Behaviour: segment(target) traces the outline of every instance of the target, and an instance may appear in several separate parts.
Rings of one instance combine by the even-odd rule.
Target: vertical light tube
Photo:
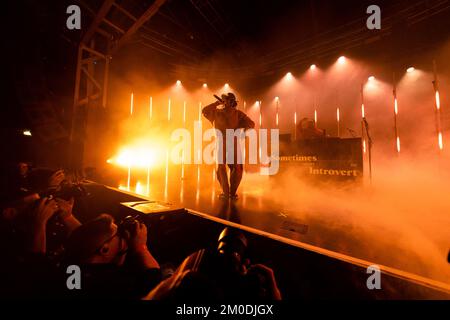
[[[166,153],[166,158],[165,175],[165,186],[164,197],[166,201],[168,198],[168,184],[169,166],[169,151],[167,148]]]
[[[169,97],[168,102],[168,121],[172,120],[171,119],[171,100]]]
[[[134,110],[134,93],[131,93],[130,104],[130,115],[132,115]]]
[[[183,180],[185,175],[184,174],[184,148],[182,151],[181,169],[181,179]]]
[[[149,113],[150,120],[152,120],[153,112],[153,100],[151,96],[150,98]]]
[[[262,113],[261,106],[262,102],[260,101],[258,102],[259,110],[259,126],[262,127]]]
[[[211,201],[213,206],[214,204],[216,195],[215,192],[215,175],[216,177],[215,170],[215,166],[213,166],[212,175],[212,190]]]
[[[337,121],[337,136],[340,137],[340,110],[338,106],[336,113]]]
[[[131,164],[128,164],[128,168],[127,181],[127,190],[130,191],[131,183]]]
[[[297,138],[297,112],[295,109],[294,116],[294,140],[298,139]]]
[[[196,196],[196,203],[197,207],[199,205],[200,189],[200,165],[197,165],[197,179]]]
[[[433,68],[434,76],[433,85],[435,92],[435,108],[436,128],[438,139],[438,146],[440,151],[442,151],[444,146],[442,133],[441,126],[440,97],[439,92],[438,83],[437,70],[436,63],[437,62],[433,61]]]
[[[150,196],[150,163],[147,168],[147,195]]]
[[[367,150],[365,137],[364,136],[364,124],[365,114],[364,99],[363,90],[364,84],[361,84],[360,94],[361,98],[361,118],[362,116],[361,123],[361,134],[363,141],[363,153],[365,154]]]
[[[183,106],[183,123],[185,126],[186,122],[186,101],[184,101]]]
[[[395,72],[393,72],[393,88],[394,108],[394,127],[395,143],[397,155],[401,154],[400,153],[401,147],[399,135],[398,130],[398,126],[397,121],[399,109],[398,108],[397,92],[396,87],[396,81]]]
[[[394,128],[396,140],[396,146],[397,154],[401,153],[400,152],[400,140],[398,132],[397,120],[398,114],[398,103],[396,95],[396,91],[394,88]]]
[[[280,126],[279,125],[279,99],[280,98],[276,97],[276,127]]]

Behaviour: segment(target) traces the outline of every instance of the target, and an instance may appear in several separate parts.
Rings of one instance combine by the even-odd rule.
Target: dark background
[[[195,88],[206,80],[210,83],[221,83],[238,73],[240,90],[249,94],[263,91],[288,70],[304,70],[313,61],[322,65],[330,64],[337,55],[343,54],[388,66],[392,69],[402,68],[425,50],[430,50],[444,43],[448,38],[450,27],[450,1],[435,0],[423,1],[350,1],[312,0],[304,1],[272,0],[268,1],[248,0],[169,0],[160,9],[135,35],[129,43],[114,55],[110,77],[120,77],[126,70],[144,74],[151,73],[161,87],[181,77],[185,86]],[[77,46],[103,1],[9,0],[3,3],[2,69],[5,74],[3,104],[1,108],[3,161],[25,158],[49,165],[64,165],[66,158],[64,150],[67,146],[73,97]],[[59,134],[54,138],[42,141],[37,145],[30,142],[38,138],[21,136],[22,130],[30,126],[28,109],[30,105],[47,108],[57,123]],[[66,29],[66,7],[74,3],[81,7],[82,31]],[[366,28],[366,7],[374,3],[381,7],[382,29],[373,31]],[[118,2],[136,16],[142,13],[153,1],[123,0]],[[39,155],[36,149],[54,152],[51,160]],[[22,145],[35,145],[32,149]]]

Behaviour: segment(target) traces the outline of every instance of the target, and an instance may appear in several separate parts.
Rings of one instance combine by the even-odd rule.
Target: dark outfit
[[[218,165],[217,174],[218,179],[224,193],[234,196],[242,178],[243,170],[243,164],[237,164],[237,154],[238,150],[237,145],[237,138],[234,139],[234,160],[232,164],[228,163],[228,167],[230,168],[230,184],[228,183],[228,179],[226,171],[226,130],[231,129],[235,130],[241,128],[245,129],[254,128],[255,124],[245,113],[233,107],[227,107],[223,109],[217,109],[218,102],[207,105],[202,111],[203,115],[212,123],[213,123],[215,128],[221,132],[223,137],[222,158],[222,162]]]
[[[315,127],[314,121],[306,119],[302,119],[298,125],[297,123],[296,129],[296,133],[297,139],[311,139],[322,138],[326,137],[325,132],[324,130]]]
[[[25,254],[7,255],[5,260],[0,266],[0,297],[3,299],[28,299],[32,298],[45,299],[53,299],[58,297],[62,287],[66,285],[64,276],[57,267],[56,263],[47,256],[43,254],[37,254],[29,253]]]
[[[267,280],[264,275],[251,270],[244,274],[236,270],[237,265],[229,257],[219,256],[215,250],[202,249],[187,257],[181,264],[172,276],[159,284],[145,299],[152,300],[167,300],[177,302],[181,301],[194,302],[215,302],[227,300],[246,301],[250,300],[261,301],[267,301],[272,299],[270,290],[268,290]]]
[[[80,265],[81,275],[81,290],[70,290],[66,289],[64,296],[69,298],[82,299],[130,299],[135,300],[143,297],[161,281],[161,274],[159,269],[134,270],[126,266],[118,266],[114,264],[87,264]]]

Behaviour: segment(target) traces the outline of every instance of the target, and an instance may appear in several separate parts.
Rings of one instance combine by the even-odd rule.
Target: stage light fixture
[[[344,56],[340,56],[338,59],[338,63],[341,64],[345,63],[346,59],[346,57]]]
[[[177,86],[181,86],[181,81],[179,80],[177,80],[176,83]]]
[[[294,78],[291,72],[287,72],[283,78],[285,81],[289,81],[289,82],[293,80]]]
[[[415,69],[415,68],[411,66],[412,67],[408,67],[407,69],[407,73],[411,73],[416,70]]]
[[[368,81],[374,81],[375,79],[375,77],[373,76],[369,76],[368,79]]]
[[[310,67],[310,70],[315,70],[316,69],[316,65],[314,64],[313,63]]]
[[[203,86],[203,88],[207,88],[207,83],[204,83]]]

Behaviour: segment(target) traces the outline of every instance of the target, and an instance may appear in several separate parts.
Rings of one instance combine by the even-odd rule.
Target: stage
[[[360,265],[379,265],[381,269],[402,278],[406,278],[430,286],[443,288],[449,292],[449,274],[446,268],[445,252],[437,253],[435,246],[442,241],[438,232],[425,231],[419,236],[415,219],[411,216],[407,224],[400,210],[395,219],[386,212],[386,216],[380,215],[379,210],[388,210],[389,204],[379,204],[379,198],[385,197],[366,181],[359,181],[343,183],[305,181],[295,170],[289,170],[274,176],[262,176],[254,167],[245,173],[238,192],[239,198],[235,201],[219,199],[220,187],[214,173],[214,166],[203,166],[190,165],[181,170],[181,166],[170,166],[168,170],[154,170],[150,176],[148,186],[132,179],[130,183],[138,188],[130,188],[132,193],[138,192],[143,199],[154,200],[170,203],[187,209],[189,213],[234,226],[337,259]],[[415,237],[415,244],[408,243],[413,233]],[[145,180],[145,171],[141,171],[141,178]],[[127,188],[122,184],[120,188],[125,192]],[[139,172],[135,172],[134,176],[139,178]]]

